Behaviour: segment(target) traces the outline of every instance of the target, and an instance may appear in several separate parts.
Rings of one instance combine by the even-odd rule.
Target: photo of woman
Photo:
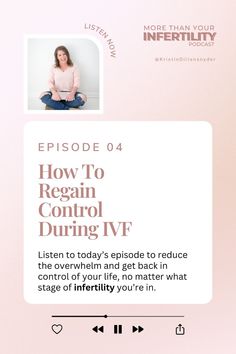
[[[88,113],[97,113],[101,111],[103,107],[102,92],[102,72],[101,47],[98,41],[94,38],[81,35],[68,35],[55,36],[34,36],[26,38],[25,65],[26,70],[25,101],[25,112],[36,112],[44,115],[49,114],[68,113],[70,116],[73,112],[77,114]]]
[[[84,105],[87,100],[87,96],[78,91],[80,84],[80,76],[78,67],[74,65],[71,59],[70,54],[68,50],[65,46],[58,46],[55,50],[54,55],[55,59],[55,63],[51,69],[50,73],[49,82],[49,91],[43,93],[40,98],[42,102],[46,105],[46,109],[64,110],[75,109],[80,107]]]

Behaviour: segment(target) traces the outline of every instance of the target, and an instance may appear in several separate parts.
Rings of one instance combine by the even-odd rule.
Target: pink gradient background
[[[32,2],[24,0],[19,3],[6,2],[1,9],[1,130],[1,185],[3,190],[1,194],[1,245],[0,249],[1,271],[1,293],[0,352],[4,354],[47,354],[51,353],[116,354],[124,353],[147,354],[157,353],[196,354],[232,354],[236,353],[235,334],[236,295],[235,274],[235,187],[236,175],[235,160],[236,156],[235,127],[236,78],[235,65],[235,1],[192,0],[188,1],[181,0],[111,1],[46,1]],[[116,44],[117,58],[113,60],[104,44],[104,115],[73,115],[69,119],[104,120],[208,120],[213,125],[214,147],[214,249],[213,299],[208,305],[149,305],[117,306],[47,305],[28,305],[23,298],[23,129],[25,122],[32,120],[68,120],[68,116],[23,115],[23,54],[24,34],[93,34],[98,38],[97,34],[83,30],[84,23],[93,23],[105,29]],[[214,24],[218,33],[215,48],[190,49],[184,45],[169,45],[147,44],[142,41],[143,24],[166,24]],[[182,314],[186,316],[182,323],[186,328],[186,336],[175,336],[174,329],[180,319],[133,319],[115,320],[68,319],[54,322],[50,317],[52,313],[92,314],[140,314],[175,315]],[[165,55],[216,56],[216,62],[212,64],[188,63],[155,63],[154,57]],[[50,328],[53,323],[63,323],[64,329],[60,335],[55,335]],[[123,323],[124,335],[112,335],[112,325]],[[140,334],[131,334],[131,326],[139,324],[146,329]],[[105,334],[95,334],[90,328],[105,324]]]

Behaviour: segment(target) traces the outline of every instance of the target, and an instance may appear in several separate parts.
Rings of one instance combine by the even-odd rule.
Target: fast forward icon
[[[137,326],[133,326],[132,329],[133,334],[135,332],[141,333],[139,332],[141,332],[145,329],[144,328],[140,326],[136,327]]]

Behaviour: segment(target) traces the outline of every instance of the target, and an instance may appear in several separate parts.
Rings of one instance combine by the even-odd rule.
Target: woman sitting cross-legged
[[[68,110],[71,108],[78,108],[84,105],[87,100],[87,96],[78,91],[78,89],[80,84],[79,71],[77,67],[71,60],[69,52],[66,47],[60,46],[55,49],[54,55],[55,57],[55,64],[52,68],[50,74],[49,83],[49,87],[50,91],[45,92],[40,96],[41,101],[49,107],[56,110]]]

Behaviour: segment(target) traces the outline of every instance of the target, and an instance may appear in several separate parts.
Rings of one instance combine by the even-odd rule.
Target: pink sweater
[[[63,71],[59,68],[54,66],[51,68],[49,82],[49,87],[50,91],[54,86],[61,98],[61,99],[65,99],[69,92],[75,87],[79,88],[80,84],[80,79],[78,67],[75,65],[71,66],[70,66],[64,71]]]

